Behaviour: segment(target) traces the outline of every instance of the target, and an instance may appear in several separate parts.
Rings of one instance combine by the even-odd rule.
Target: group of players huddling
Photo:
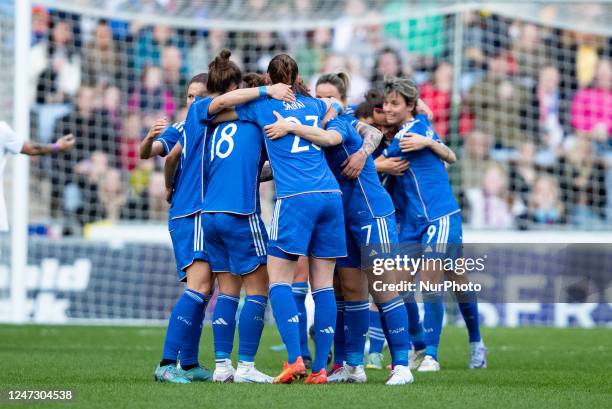
[[[187,286],[170,315],[161,361],[155,371],[156,381],[178,383],[200,381],[270,383],[289,383],[306,376],[305,383],[366,382],[365,367],[382,369],[382,345],[386,339],[392,359],[388,386],[413,383],[412,371],[439,371],[437,352],[444,313],[442,293],[423,293],[425,312],[422,323],[414,294],[371,290],[372,272],[361,261],[365,246],[373,246],[389,257],[398,243],[437,244],[427,257],[445,256],[450,250],[441,245],[462,243],[461,212],[454,198],[444,162],[453,163],[456,155],[440,141],[430,124],[427,106],[421,103],[416,83],[404,78],[388,78],[379,93],[371,92],[356,112],[347,105],[348,76],[344,73],[329,73],[318,78],[314,98],[300,80],[297,63],[287,54],[274,56],[265,75],[243,74],[225,49],[209,65],[208,73],[194,76],[187,89],[188,114],[185,121],[167,127],[164,118],[156,122],[141,145],[141,157],[166,156],[165,177],[170,206],[169,225],[179,277]],[[261,338],[268,299],[288,357],[280,373],[274,378],[255,369],[254,360]],[[218,298],[212,320],[216,366],[213,374],[197,362],[204,310],[211,296],[215,278],[218,284]],[[486,368],[486,349],[480,337],[476,299],[472,293],[467,301],[458,303],[470,335],[470,368]],[[267,233],[260,216],[259,182],[274,179],[276,198],[270,229]],[[314,302],[314,357],[309,350],[304,301],[310,288]],[[236,370],[231,360],[238,304],[243,285],[246,296],[238,321],[239,350]],[[420,271],[420,279],[440,283],[446,271]],[[412,278],[388,271],[381,278],[391,283]],[[382,175],[394,183],[390,194],[381,183]],[[326,365],[334,344],[334,368],[328,372]],[[369,354],[364,357],[367,331],[370,335]],[[392,136],[380,131],[399,130]]]

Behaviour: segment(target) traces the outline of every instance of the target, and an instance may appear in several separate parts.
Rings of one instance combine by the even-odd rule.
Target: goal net
[[[377,121],[363,99],[368,90],[379,88],[385,76],[409,76],[419,84],[421,97],[434,112],[433,124],[440,137],[457,152],[458,162],[448,169],[463,212],[466,241],[505,237],[518,243],[531,233],[557,231],[571,243],[576,231],[599,232],[596,240],[611,241],[605,233],[612,225],[612,25],[612,6],[607,2],[576,4],[562,1],[469,3],[456,1],[342,0],[235,0],[213,1],[160,0],[41,0],[33,2],[29,62],[29,92],[32,140],[49,144],[67,132],[76,135],[76,148],[67,155],[31,159],[28,176],[12,173],[9,165],[4,177],[8,199],[11,185],[26,176],[29,181],[28,224],[26,283],[28,320],[37,322],[120,321],[131,322],[164,320],[180,291],[166,224],[168,208],[163,185],[163,159],[138,160],[138,145],[156,119],[165,116],[170,124],[185,119],[185,87],[191,77],[203,71],[220,50],[227,47],[244,72],[264,72],[270,59],[279,52],[289,53],[297,60],[302,78],[313,89],[319,74],[339,70],[350,72],[349,102],[363,111],[363,120]],[[12,122],[14,47],[14,1],[0,3],[0,120]],[[0,271],[0,320],[11,319],[9,236],[3,236]],[[269,223],[274,185],[268,182],[261,185],[263,219]],[[531,318],[529,322],[552,323],[552,318]]]

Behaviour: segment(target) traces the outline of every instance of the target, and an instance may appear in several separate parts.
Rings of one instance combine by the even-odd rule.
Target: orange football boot
[[[328,382],[327,373],[326,369],[322,368],[318,373],[312,372],[309,375],[305,381],[305,384],[327,384]]]
[[[294,363],[290,364],[285,361],[282,372],[276,377],[272,380],[274,384],[288,384],[306,375],[306,369],[303,360],[301,356],[299,356]]]

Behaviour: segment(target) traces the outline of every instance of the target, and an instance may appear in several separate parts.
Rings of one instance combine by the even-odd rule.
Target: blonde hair
[[[323,74],[317,81],[316,85],[325,84],[331,84],[337,89],[340,94],[342,102],[347,100],[348,92],[350,88],[350,75],[343,71],[339,71],[339,72]]]

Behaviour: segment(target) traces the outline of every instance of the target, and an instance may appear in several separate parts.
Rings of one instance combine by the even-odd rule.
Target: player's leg
[[[334,274],[333,286],[336,303],[336,327],[333,344],[333,366],[331,374],[330,372],[330,377],[335,373],[343,368],[346,360],[346,344],[345,321],[345,300],[343,294],[338,271],[336,270]]]
[[[366,359],[366,368],[371,369],[383,369],[383,349],[385,340],[385,336],[381,324],[380,315],[375,303],[370,303],[369,318],[369,327],[368,331],[369,335],[369,344],[368,353]]]
[[[259,346],[264,325],[264,317],[267,304],[268,282],[267,270],[265,265],[261,265],[251,273],[242,276],[243,283],[245,288],[246,294],[245,302],[240,315],[238,328],[239,334],[239,347],[238,364],[235,379],[236,382],[252,383],[271,383],[273,378],[259,371],[255,367],[255,356]]]
[[[189,266],[186,272],[187,278],[187,288],[201,295],[206,295],[205,302],[197,308],[197,314],[194,319],[194,325],[190,327],[186,342],[181,350],[179,355],[181,368],[185,371],[185,375],[192,381],[208,381],[212,380],[212,373],[207,369],[199,364],[199,349],[202,330],[202,323],[204,319],[206,307],[212,291],[214,279],[214,275],[211,271],[210,264],[206,261],[199,259]],[[203,254],[197,253],[196,257],[208,258],[206,253],[202,251]]]
[[[312,367],[312,372],[307,379],[306,383],[327,383],[326,365],[333,341],[336,325],[336,314],[337,310],[333,287],[333,276],[336,258],[346,256],[346,244],[342,200],[340,194],[328,193],[309,195],[309,207],[318,209],[316,221],[316,226],[313,227],[309,248],[310,262],[310,280],[315,308],[314,330],[315,354]]]
[[[309,348],[308,326],[305,302],[309,289],[308,281],[309,271],[308,257],[301,256],[298,260],[294,280],[292,286],[292,291],[299,314],[300,321],[299,326],[301,352],[306,368],[310,370],[312,362],[311,354]]]
[[[408,318],[402,297],[394,290],[389,289],[381,290],[384,284],[394,284],[398,282],[396,270],[386,271],[381,275],[374,275],[372,269],[367,268],[368,278],[371,294],[380,312],[381,326],[389,344],[393,369],[386,385],[396,385],[409,384],[413,382],[413,377],[408,366],[408,356],[410,348],[410,340],[408,332]],[[376,257],[394,257],[398,241],[397,230],[394,215],[385,218],[377,219],[372,227],[372,239],[371,244],[375,244],[378,251]]]
[[[455,293],[459,309],[465,322],[469,337],[470,351],[470,360],[469,367],[473,369],[482,368],[486,368],[486,358],[487,350],[481,337],[477,296],[476,292],[472,291]],[[456,226],[453,232],[449,236],[449,245],[448,252],[451,257],[456,258],[463,256],[462,247],[462,235],[461,214],[450,215],[450,225]],[[468,285],[470,281],[467,274],[456,274],[453,272],[449,271],[445,273],[447,278],[454,281],[458,284],[464,284]]]
[[[423,290],[423,298],[425,311],[423,325],[425,334],[424,339],[426,346],[426,355],[418,370],[422,372],[440,371],[440,366],[438,360],[438,348],[443,325],[444,313],[444,292],[434,287],[442,282],[444,275],[443,265],[441,262],[446,256],[448,249],[449,237],[454,236],[457,231],[457,226],[448,215],[433,222],[423,226],[422,242],[424,250],[424,257],[428,259],[421,271],[421,281],[429,286],[429,290]]]
[[[338,268],[342,291],[344,298],[344,322],[343,327],[345,335],[346,361],[342,373],[338,373],[335,377],[333,375],[329,377],[329,382],[351,382],[362,383],[367,380],[363,365],[364,361],[365,338],[367,334],[369,325],[369,305],[367,279],[365,275],[359,268],[345,267]],[[340,324],[336,323],[337,331],[341,330]]]
[[[312,366],[312,371],[307,380],[308,383],[327,383],[326,365],[333,341],[336,325],[336,302],[333,287],[333,274],[335,263],[335,259],[322,259],[310,257],[310,281],[315,308],[314,327],[314,335],[315,351]]]
[[[277,383],[289,383],[306,373],[301,352],[299,326],[300,320],[299,313],[292,290],[292,285],[295,275],[298,255],[306,255],[310,238],[315,222],[310,211],[307,199],[301,197],[310,195],[299,195],[284,199],[278,199],[275,204],[275,209],[270,231],[270,240],[268,246],[268,257],[267,261],[269,280],[269,298],[277,328],[286,347],[288,358],[281,373],[272,382]]]
[[[187,281],[187,287],[175,305],[170,316],[163,349],[162,359],[155,373],[155,379],[162,382],[185,383],[190,381],[185,371],[180,370],[177,366],[180,352],[182,363],[190,369],[199,368],[197,355],[202,322],[212,283],[212,276],[208,263],[204,261],[204,243],[201,229],[200,214],[189,217],[174,219],[169,222],[169,227],[174,249],[178,275],[181,281]]]
[[[240,278],[228,272],[216,272],[219,287],[219,291],[216,305],[212,320],[214,342],[215,364],[215,368],[213,379],[216,382],[233,382],[235,371],[232,364],[231,355],[233,347],[236,324],[236,315],[239,303],[242,282]]]
[[[479,315],[477,298],[477,294],[473,291],[468,291],[454,294],[458,302],[458,307],[464,320],[468,333],[470,349],[470,361],[469,366],[471,369],[486,368],[486,356],[487,350],[481,337],[480,330]],[[446,279],[455,281],[458,284],[469,284],[469,280],[466,274],[459,275],[452,272],[446,272]]]

